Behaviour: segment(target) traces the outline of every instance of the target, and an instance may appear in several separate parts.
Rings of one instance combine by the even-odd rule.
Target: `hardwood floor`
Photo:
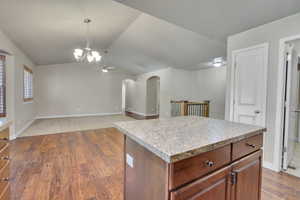
[[[123,200],[123,135],[113,128],[89,131],[77,132],[49,135],[22,138],[14,140],[11,145],[12,163],[11,171],[12,177],[12,200],[101,200]],[[263,174],[262,200],[300,200],[300,179],[284,174],[280,174],[264,169]]]
[[[12,200],[46,200],[50,199],[61,200],[104,200],[109,199],[114,200],[118,200],[122,199],[123,187],[122,189],[123,175],[123,136],[113,128],[92,131],[57,134],[53,135],[29,137],[17,139],[12,143],[12,158],[14,158],[11,169],[12,179]]]

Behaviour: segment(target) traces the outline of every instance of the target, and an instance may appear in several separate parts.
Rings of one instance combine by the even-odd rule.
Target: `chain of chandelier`
[[[89,32],[89,24],[91,23],[91,19],[87,18],[83,20],[86,25],[86,46],[83,48],[78,48],[74,49],[73,55],[77,62],[81,62],[96,63],[100,62],[102,58],[101,53],[100,55],[99,51],[95,50],[90,47]]]

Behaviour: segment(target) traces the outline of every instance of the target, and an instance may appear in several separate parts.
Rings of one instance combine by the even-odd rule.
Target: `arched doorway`
[[[126,79],[122,81],[122,112],[123,114],[127,112],[125,111],[133,111],[131,110],[132,108],[134,103],[133,100],[134,92],[135,86],[134,88],[135,81],[131,79]]]
[[[146,115],[149,116],[159,116],[160,108],[160,77],[156,76],[153,76],[147,79],[146,88]]]

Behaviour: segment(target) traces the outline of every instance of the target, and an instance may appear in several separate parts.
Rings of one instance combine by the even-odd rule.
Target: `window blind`
[[[29,101],[33,100],[33,73],[31,69],[25,66],[24,67],[24,88],[23,86],[24,92],[23,90],[24,94],[24,101]]]
[[[6,87],[5,70],[5,62],[6,60],[4,55],[0,55],[0,117],[6,117]]]

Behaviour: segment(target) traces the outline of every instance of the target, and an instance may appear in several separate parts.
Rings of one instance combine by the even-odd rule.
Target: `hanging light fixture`
[[[78,62],[82,62],[95,63],[100,62],[102,57],[101,56],[99,52],[95,50],[91,49],[90,45],[89,36],[89,24],[91,23],[91,19],[86,18],[84,21],[87,27],[86,30],[86,47],[82,49],[80,48],[75,49],[73,53],[74,56],[77,61]]]

